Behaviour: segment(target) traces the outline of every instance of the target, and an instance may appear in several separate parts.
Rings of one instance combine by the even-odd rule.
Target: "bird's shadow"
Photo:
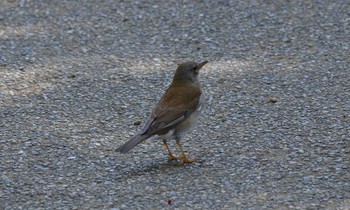
[[[119,171],[119,175],[123,177],[133,177],[140,176],[153,173],[160,174],[162,173],[167,174],[169,173],[174,174],[178,172],[180,173],[181,172],[185,169],[189,167],[193,167],[193,164],[196,164],[196,166],[201,166],[203,161],[199,159],[196,163],[186,164],[181,164],[180,165],[181,161],[175,160],[168,160],[166,161],[161,161],[163,162],[157,161],[150,162],[148,161],[141,161],[140,165],[137,167],[132,167],[132,169],[125,170],[126,169],[124,167],[128,167],[129,166],[123,166],[124,169],[118,170],[119,167],[116,167],[116,171]]]
[[[177,161],[173,161],[167,160],[168,161],[158,162],[159,161],[152,162],[148,162],[141,167],[140,167],[135,170],[131,171],[130,175],[133,176],[137,176],[153,172],[162,173],[166,173],[170,170],[175,169],[177,170],[183,168],[187,166],[186,164],[178,164],[181,162]]]

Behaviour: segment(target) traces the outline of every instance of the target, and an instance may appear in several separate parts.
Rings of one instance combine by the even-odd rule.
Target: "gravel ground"
[[[192,209],[350,209],[350,39],[350,4],[349,0],[317,1],[175,1],[132,1],[64,0],[56,1],[34,0],[1,0],[0,7],[0,161],[1,178],[0,209]],[[143,122],[149,111],[169,84],[177,63],[188,60],[209,60],[200,77],[207,104],[199,123],[182,142],[189,157],[198,159],[197,163],[181,166],[167,160],[167,154],[160,141],[150,141],[140,145],[127,155],[117,154],[114,150],[142,128],[138,121]]]

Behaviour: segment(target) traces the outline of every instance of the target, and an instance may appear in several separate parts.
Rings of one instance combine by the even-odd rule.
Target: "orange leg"
[[[165,141],[163,141],[164,145],[165,146],[167,150],[169,155],[169,159],[172,160],[176,160],[180,158],[176,156],[174,156],[169,147],[167,142]]]
[[[179,146],[182,156],[183,160],[181,164],[190,163],[197,161],[194,159],[188,159],[185,154],[183,150],[182,146],[177,140],[177,145]]]

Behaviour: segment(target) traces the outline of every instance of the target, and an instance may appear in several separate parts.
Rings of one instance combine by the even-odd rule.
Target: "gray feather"
[[[123,145],[121,146],[117,149],[116,148],[116,152],[125,153],[127,153],[129,151],[137,145],[150,137],[149,135],[137,135],[135,136]]]

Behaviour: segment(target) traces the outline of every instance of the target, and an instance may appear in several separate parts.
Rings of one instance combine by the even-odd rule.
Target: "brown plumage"
[[[187,158],[180,143],[180,140],[183,135],[190,127],[198,114],[198,110],[201,104],[200,100],[201,96],[201,89],[197,78],[199,70],[208,62],[206,61],[201,63],[187,62],[179,65],[173,78],[172,83],[158,103],[156,105],[149,116],[140,134],[134,137],[116,150],[117,152],[126,153],[138,144],[145,140],[154,136],[157,136],[163,139],[163,142],[168,152],[171,159],[179,159],[173,155],[168,147],[167,140],[171,139],[175,139],[181,151],[182,159],[183,159],[182,163],[189,163],[194,161]]]

